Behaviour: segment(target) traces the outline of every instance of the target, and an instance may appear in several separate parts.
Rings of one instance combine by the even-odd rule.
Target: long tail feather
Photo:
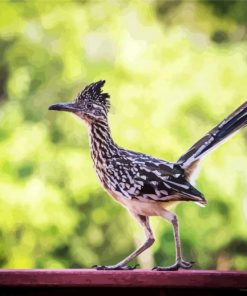
[[[243,127],[247,125],[247,101],[244,103],[227,117],[214,128],[210,131],[202,138],[198,141],[184,154],[179,158],[177,162],[186,170],[190,170],[194,165],[194,164],[198,163],[201,158],[213,150],[221,144],[236,132]]]

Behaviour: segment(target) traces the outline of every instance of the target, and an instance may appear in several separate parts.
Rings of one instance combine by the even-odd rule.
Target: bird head
[[[88,123],[92,123],[96,121],[103,121],[107,119],[107,114],[110,108],[109,94],[103,93],[101,89],[105,82],[105,80],[101,80],[91,84],[85,87],[77,96],[73,103],[59,103],[49,106],[49,110],[64,111],[70,112],[75,114]]]

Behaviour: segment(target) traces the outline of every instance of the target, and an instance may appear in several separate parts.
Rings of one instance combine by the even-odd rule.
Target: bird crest
[[[107,111],[109,111],[110,107],[110,102],[109,98],[110,98],[109,94],[107,93],[102,92],[102,88],[105,83],[105,80],[100,80],[100,81],[92,83],[86,86],[78,95],[75,101],[76,104],[80,105],[84,105],[85,103],[85,101],[92,101],[106,108]]]

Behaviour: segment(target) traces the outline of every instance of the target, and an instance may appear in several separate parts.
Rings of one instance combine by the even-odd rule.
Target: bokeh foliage
[[[125,210],[110,199],[98,184],[89,154],[86,128],[77,120],[68,114],[48,112],[48,105],[60,101],[70,101],[83,86],[98,79],[107,79],[105,89],[111,94],[112,106],[110,121],[114,138],[119,145],[169,160],[174,161],[200,137],[246,99],[247,57],[246,24],[247,6],[245,1],[231,1],[233,10],[229,10],[228,1],[120,1],[0,1],[0,206],[0,266],[7,268],[53,268],[88,267],[94,264],[108,264],[117,262],[132,251],[144,238],[142,232]],[[203,209],[191,203],[184,203],[177,206],[176,211],[180,219],[182,244],[185,258],[198,262],[196,268],[247,269],[247,153],[247,131],[244,130],[204,160],[196,187],[208,197],[209,205]],[[143,267],[150,267],[154,264],[162,265],[172,263],[174,259],[174,246],[171,227],[160,218],[152,218],[157,239],[156,244],[139,259]]]

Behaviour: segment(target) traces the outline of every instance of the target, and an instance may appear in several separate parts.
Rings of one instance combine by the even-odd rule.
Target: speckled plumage
[[[69,111],[80,117],[83,121],[87,123],[89,134],[91,155],[97,175],[104,189],[115,199],[128,209],[133,216],[143,227],[148,240],[139,248],[122,261],[115,265],[98,267],[100,269],[127,269],[126,264],[153,244],[154,238],[149,222],[149,216],[160,216],[169,221],[173,225],[176,248],[176,262],[173,266],[167,267],[158,267],[157,270],[175,270],[179,268],[190,268],[193,264],[182,259],[178,227],[178,223],[176,215],[167,210],[168,206],[172,203],[178,201],[192,201],[204,205],[206,201],[203,195],[190,182],[201,158],[235,132],[247,124],[247,101],[242,105],[196,143],[175,163],[168,162],[145,154],[127,150],[118,146],[112,139],[107,118],[110,106],[109,95],[101,90],[106,81],[102,80],[87,86],[78,95],[73,103],[51,105],[50,110]]]
[[[168,162],[143,154],[121,148],[114,143],[111,136],[107,120],[104,122],[95,122],[90,125],[89,130],[91,154],[96,172],[102,184],[106,190],[110,190],[116,192],[124,198],[131,199],[136,199],[145,202],[160,201],[164,202],[182,200],[195,201],[205,203],[203,195],[190,184],[186,178],[184,170],[178,164]],[[85,106],[87,102],[93,100],[108,112],[110,104],[108,94],[102,94],[101,89],[104,83],[102,80],[86,87],[77,97],[75,101],[79,106]]]

